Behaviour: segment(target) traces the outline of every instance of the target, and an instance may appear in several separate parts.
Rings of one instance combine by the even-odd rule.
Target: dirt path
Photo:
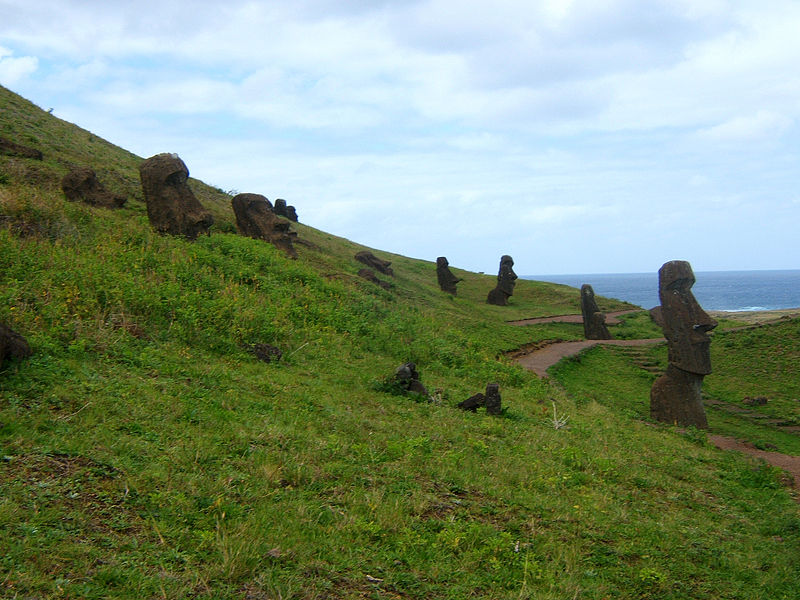
[[[620,346],[639,346],[663,342],[664,338],[654,338],[652,339],[618,340],[590,340],[559,342],[550,344],[526,354],[516,357],[516,362],[525,368],[532,371],[542,378],[548,377],[547,370],[562,359],[577,354],[583,350],[600,344]]]
[[[795,456],[774,452],[757,449],[751,444],[739,441],[728,437],[717,435],[708,435],[709,441],[722,450],[734,450],[742,452],[763,460],[773,466],[781,468],[791,475],[793,479],[793,488],[800,492],[800,456]],[[794,499],[800,503],[800,494]]]
[[[512,321],[506,322],[511,325],[520,326],[557,322],[572,323],[583,323],[583,319],[581,314],[571,314],[567,315],[562,315],[546,317],[541,317]],[[627,310],[606,313],[606,325],[616,325],[620,324],[619,316],[625,314],[637,312],[641,312],[642,309],[631,309]]]

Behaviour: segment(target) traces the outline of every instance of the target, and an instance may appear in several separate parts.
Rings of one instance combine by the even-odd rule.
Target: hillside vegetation
[[[456,298],[438,291],[434,263],[372,250],[392,262],[395,274],[388,291],[360,278],[353,255],[364,247],[297,223],[299,259],[291,260],[271,245],[236,235],[229,195],[192,179],[191,188],[216,219],[211,234],[193,242],[155,234],[148,223],[137,172],[141,159],[0,89],[0,136],[42,150],[44,161],[0,156],[0,320],[27,337],[34,356],[0,368],[0,598],[201,598],[227,599],[348,598],[796,598],[800,583],[800,516],[778,470],[708,446],[702,434],[652,426],[637,407],[650,375],[625,357],[580,371],[594,353],[568,364],[576,373],[542,381],[504,356],[504,352],[546,339],[582,339],[582,326],[566,323],[515,328],[508,320],[579,312],[579,292],[566,286],[519,280],[509,307],[484,303],[495,277],[452,269],[463,280]],[[71,165],[89,165],[108,188],[130,199],[119,211],[66,202],[58,183]],[[385,380],[403,362],[415,361],[433,400],[394,394]],[[499,383],[505,410],[500,418],[460,411],[454,406],[491,382]],[[267,364],[256,359],[250,347],[263,343],[280,347],[284,358]],[[621,326],[622,336],[651,335],[651,327],[637,315]],[[725,359],[748,342],[727,331],[731,344],[717,344]],[[621,301],[597,298],[602,310],[627,308]],[[716,395],[732,394],[726,383],[708,383]],[[747,333],[757,347],[770,330]],[[790,345],[800,337],[796,328],[782,333]],[[303,221],[303,199],[291,199]],[[568,425],[554,426],[554,410]],[[788,397],[774,408],[787,411]]]

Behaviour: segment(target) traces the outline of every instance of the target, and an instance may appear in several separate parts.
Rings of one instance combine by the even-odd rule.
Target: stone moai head
[[[438,268],[446,268],[450,265],[446,257],[438,257],[436,261],[437,267]]]
[[[691,266],[687,261],[671,261],[664,264],[659,271],[659,295],[661,303],[664,335],[668,343],[669,363],[684,371],[701,375],[711,374],[710,345],[710,337],[706,334],[717,326],[717,322],[703,310],[691,292],[695,279]]]
[[[518,278],[513,269],[514,262],[511,256],[503,255],[501,258],[498,276],[498,287],[501,291],[509,296],[513,295],[513,290],[515,286],[515,280]]]
[[[596,302],[594,292],[592,286],[588,284],[583,284],[580,289],[581,297],[581,308],[584,315],[599,312],[599,308]]]
[[[154,229],[160,233],[183,236],[193,240],[201,233],[206,233],[213,223],[213,217],[197,200],[187,183],[189,172],[185,164],[176,154],[162,153],[145,160],[139,167],[145,201],[149,220]]]

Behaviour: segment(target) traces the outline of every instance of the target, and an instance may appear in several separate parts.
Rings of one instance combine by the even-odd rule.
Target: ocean
[[[695,272],[696,281],[692,290],[700,305],[707,310],[741,311],[774,310],[800,307],[800,270],[765,270],[761,271],[735,271]],[[595,294],[624,300],[647,309],[658,305],[658,273],[614,274],[534,275],[522,278],[570,285],[577,288],[586,283],[592,285]]]

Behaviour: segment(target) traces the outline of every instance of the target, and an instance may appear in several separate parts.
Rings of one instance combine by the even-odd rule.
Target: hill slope
[[[356,244],[299,224],[298,260],[292,261],[268,244],[235,235],[228,195],[194,181],[196,195],[216,216],[213,234],[193,242],[155,235],[147,221],[136,170],[141,159],[41,110],[0,87],[0,136],[43,150],[43,162],[0,155],[0,320],[27,336],[35,355],[0,370],[0,584],[3,597],[128,598],[790,598],[800,586],[800,518],[776,471],[696,442],[698,437],[656,428],[527,373],[501,355],[504,351],[544,339],[581,339],[580,324],[511,327],[506,320],[578,311],[578,290],[520,279],[509,307],[488,306],[484,300],[495,278],[461,271],[457,298],[439,292],[433,263],[382,253],[396,271],[389,292],[357,277]],[[65,201],[57,183],[71,164],[89,164],[108,187],[130,199],[122,210],[96,209]],[[406,360],[416,362],[435,402],[394,395],[383,379]],[[453,406],[490,383],[499,382],[506,412],[499,418],[459,411]],[[261,342],[281,348],[283,360],[265,365],[248,348]],[[570,426],[557,429],[551,424],[554,405]],[[621,308],[621,303],[600,298],[601,309]]]

